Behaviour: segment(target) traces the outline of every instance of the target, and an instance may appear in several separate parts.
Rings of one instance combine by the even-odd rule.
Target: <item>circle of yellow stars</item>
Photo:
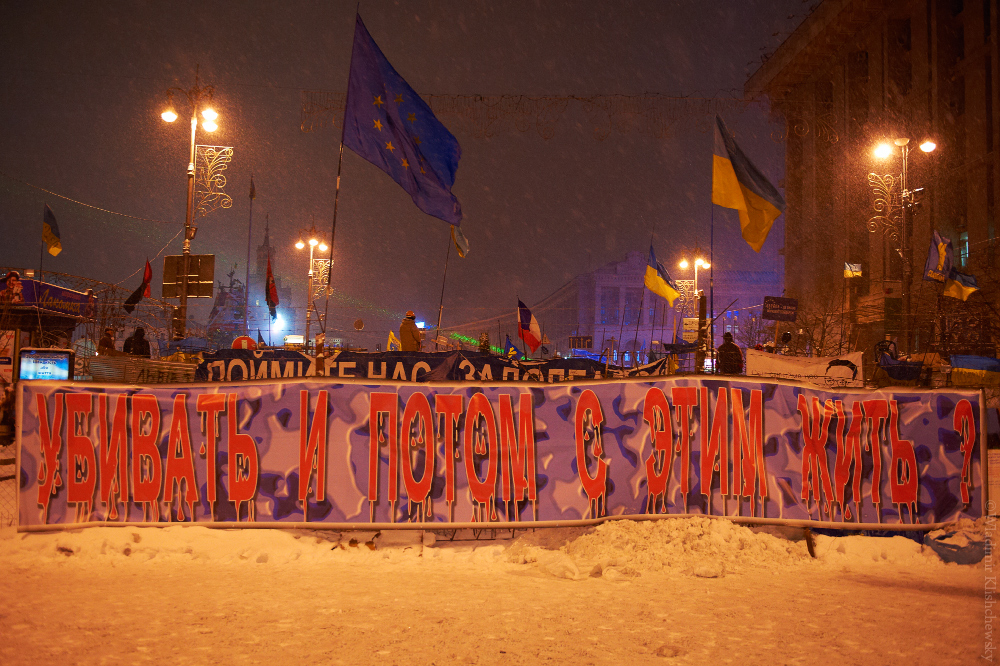
[[[374,95],[373,105],[379,109],[386,104],[381,95]],[[373,122],[373,129],[381,132],[383,129],[383,124],[379,118],[375,118]],[[390,140],[386,142],[385,147],[390,153],[394,153],[395,147]],[[411,112],[407,114],[407,120],[414,125],[416,118],[415,113]],[[393,101],[400,106],[403,102],[402,94],[397,94]],[[404,156],[401,160],[401,166],[408,169],[410,165]],[[418,135],[413,135],[414,143],[420,145],[422,142]],[[427,173],[421,164],[420,169],[420,173]]]

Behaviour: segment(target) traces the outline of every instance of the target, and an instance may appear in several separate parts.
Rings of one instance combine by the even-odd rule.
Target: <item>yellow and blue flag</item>
[[[49,253],[53,256],[57,256],[62,250],[60,232],[56,220],[52,211],[47,204],[44,206],[43,223],[42,238],[46,245]]]
[[[645,285],[650,291],[667,299],[672,308],[674,301],[680,294],[661,263],[657,261],[652,245],[651,244],[649,252],[649,258],[645,274],[644,281]]]
[[[969,355],[951,355],[950,360],[952,369],[950,374],[951,384],[955,386],[1000,386],[1000,361],[994,358]]]
[[[946,282],[954,264],[952,242],[950,238],[942,237],[936,229],[933,233],[925,266],[923,279],[927,281]]]
[[[458,141],[436,117],[430,108],[394,69],[372,38],[358,15],[356,22],[344,122],[344,144],[359,155],[387,173],[409,194],[417,207],[426,213],[454,225],[459,225],[463,217],[460,204],[451,191],[461,153]]]
[[[397,352],[401,350],[400,340],[396,337],[393,331],[390,331],[386,347],[386,352]]]
[[[713,177],[712,202],[717,205],[738,210],[740,220],[742,237],[756,252],[760,251],[775,220],[785,210],[785,201],[779,192],[749,160],[738,146],[721,119],[717,116],[713,154]]]
[[[971,275],[960,273],[953,266],[950,271],[949,277],[944,286],[943,295],[966,301],[970,295],[979,289],[976,278]]]
[[[521,352],[511,341],[508,334],[506,338],[505,346],[503,352],[503,354],[506,358],[516,360],[521,356]]]

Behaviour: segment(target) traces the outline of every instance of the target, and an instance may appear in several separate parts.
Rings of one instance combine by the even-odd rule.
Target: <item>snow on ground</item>
[[[292,531],[265,529],[229,530],[179,526],[160,528],[103,527],[42,534],[0,533],[0,663],[8,665],[45,663],[264,664],[523,664],[572,662],[582,664],[950,664],[973,663],[984,650],[984,565],[946,565],[930,550],[907,538],[816,537],[816,560],[809,557],[805,543],[720,520],[691,518],[636,522],[614,521],[599,526],[519,532],[515,540],[451,541],[449,533]]]

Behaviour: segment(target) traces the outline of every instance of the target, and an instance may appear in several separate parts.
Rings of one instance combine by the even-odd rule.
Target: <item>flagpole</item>
[[[649,350],[651,355],[653,348],[653,338],[655,335],[655,318],[657,302],[654,298],[653,302],[654,302],[653,312],[650,318],[651,319],[650,340],[650,346]]]
[[[246,280],[244,286],[245,296],[244,319],[244,335],[248,334],[249,289],[249,280],[252,238],[252,209],[255,196],[255,190],[253,182],[253,174],[251,174],[250,205],[248,228],[248,243],[246,273]]]
[[[714,269],[715,265],[714,258],[714,203],[711,208],[710,241],[710,323],[709,328],[710,354],[712,359],[713,369],[712,374],[717,374],[718,370],[716,366],[716,357],[714,343],[714,323],[715,319],[714,306]]]
[[[526,360],[531,360],[528,351],[529,346],[523,337],[520,316],[520,306],[516,310],[515,322],[518,330],[518,336],[522,341],[522,343],[525,348],[522,353]],[[517,299],[519,303],[521,302],[518,294]]]
[[[435,351],[438,351],[439,347],[438,341],[441,335],[441,325],[443,310],[443,300],[445,288],[447,272],[450,257],[451,239],[449,233],[448,246],[446,252],[446,261],[444,267],[444,272],[442,280],[442,285],[439,306],[439,312],[437,322],[437,329],[435,341]]]
[[[644,277],[643,282],[643,288],[641,294],[639,310],[637,314],[636,328],[633,343],[633,365],[638,366],[637,360],[638,354],[637,349],[637,340],[639,328],[643,312],[644,304],[644,297],[646,289]],[[655,235],[655,220],[651,232],[650,245],[650,249],[652,252],[652,246]],[[655,301],[654,303],[654,315],[655,313]]]
[[[635,333],[633,343],[633,365],[637,365],[637,340],[640,322],[644,306],[644,295],[646,290],[645,283],[643,283],[643,288],[641,294],[639,310],[637,314],[637,319]]]
[[[350,76],[349,74],[348,91],[345,96],[344,115],[341,123],[342,127],[339,150],[337,173],[335,191],[334,209],[332,218],[329,247],[330,251],[330,264],[328,269],[323,320],[324,324],[328,321],[330,286],[332,281],[334,253],[334,244],[339,202],[339,193],[340,189],[346,127],[346,113],[349,108],[350,90]],[[358,12],[360,5],[358,1]]]
[[[39,286],[43,281],[43,262],[45,245],[44,236],[44,211],[43,213],[43,220],[41,240],[40,255],[39,273],[38,278]]]
[[[621,299],[622,309],[619,335],[617,340],[618,352],[621,353],[621,339],[623,335],[626,310],[624,301],[625,300]],[[614,354],[614,350],[612,350],[612,357]],[[622,359],[615,359],[616,361],[620,361]]]

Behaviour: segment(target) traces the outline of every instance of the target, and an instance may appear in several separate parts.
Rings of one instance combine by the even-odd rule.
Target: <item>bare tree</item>
[[[736,341],[742,348],[753,348],[757,345],[766,342],[769,338],[769,333],[773,322],[762,319],[761,312],[749,312],[748,314],[740,318],[739,325],[736,336]]]

